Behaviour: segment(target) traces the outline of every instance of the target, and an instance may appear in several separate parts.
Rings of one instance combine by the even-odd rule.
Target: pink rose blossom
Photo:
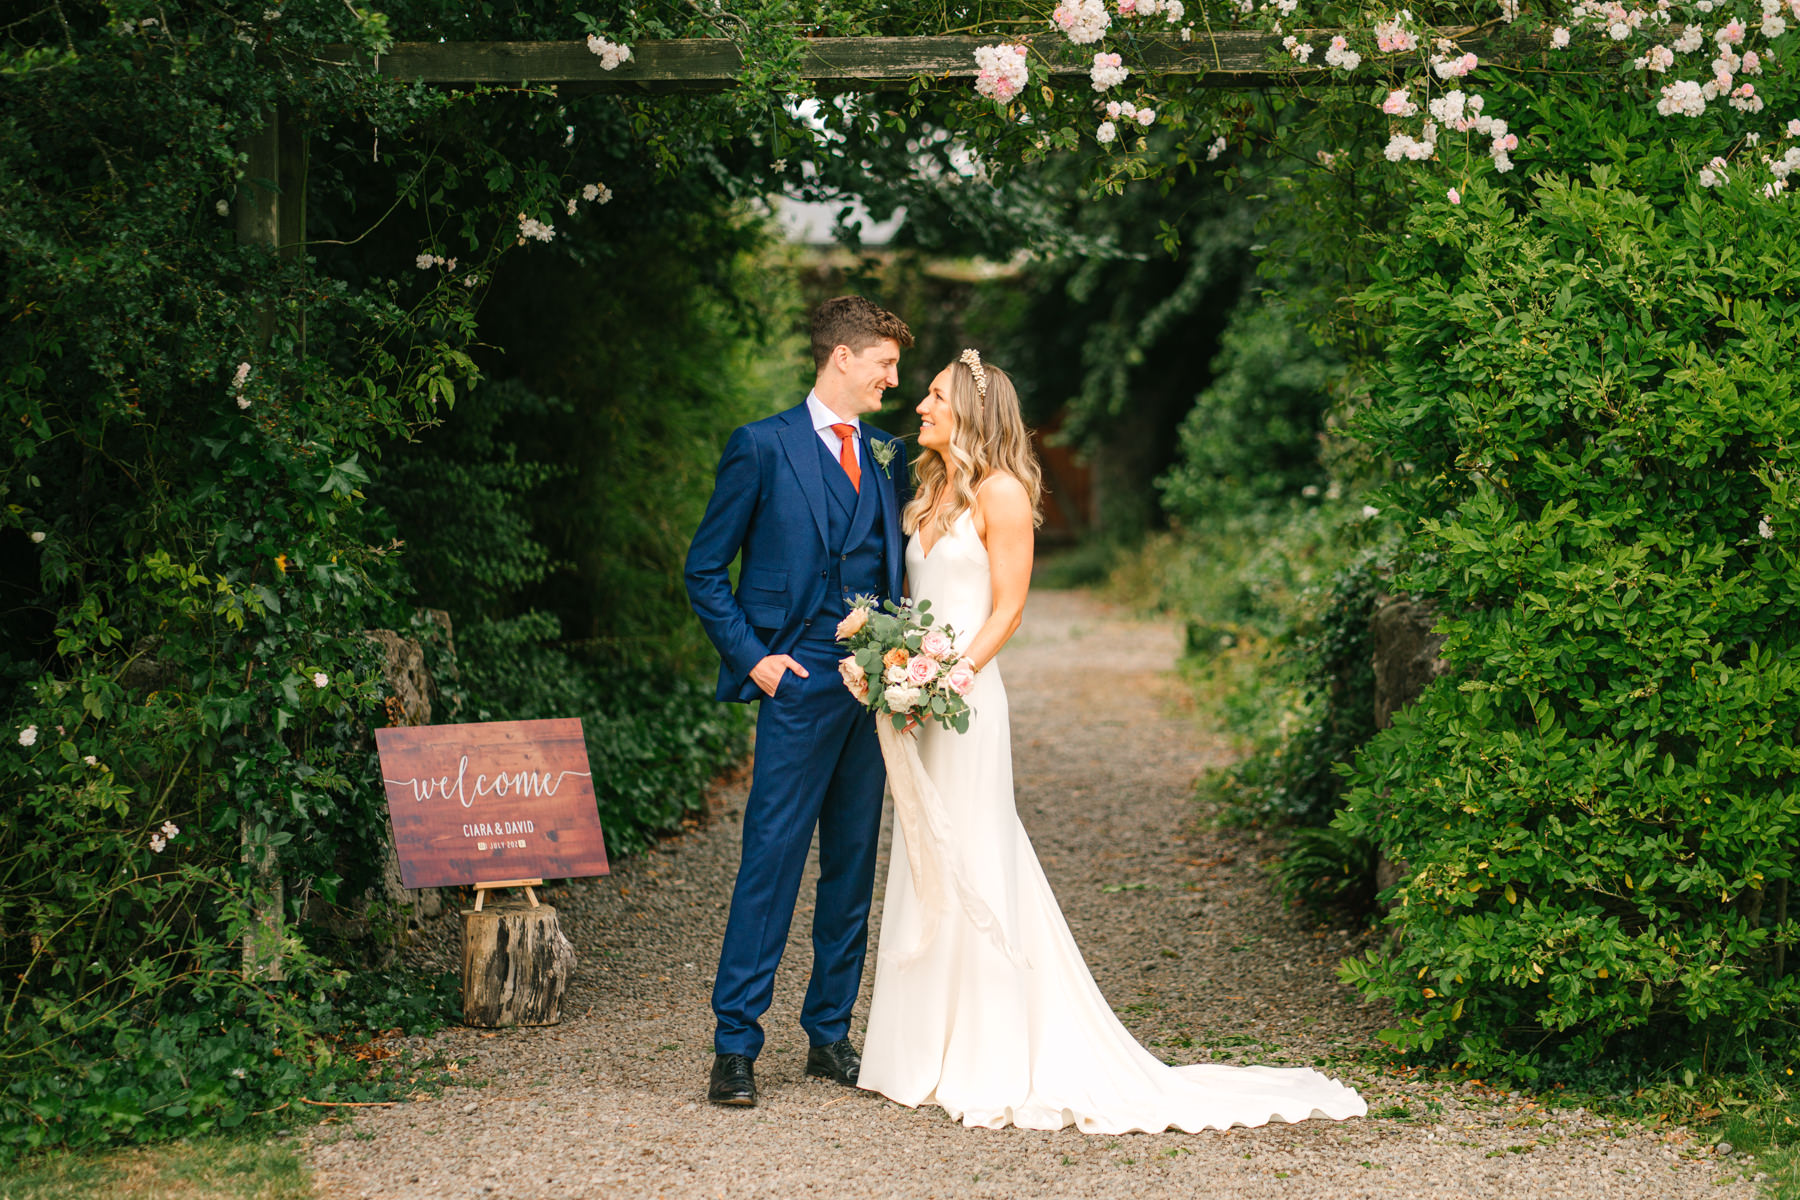
[[[1447,190],[1447,200],[1453,205],[1460,205],[1462,198],[1458,188],[1452,187]]]
[[[1398,19],[1378,25],[1375,30],[1378,49],[1385,53],[1405,52],[1415,49],[1418,43],[1415,35],[1401,27]]]
[[[974,686],[976,674],[975,670],[965,662],[959,662],[951,668],[946,681],[951,690],[962,696],[967,696]]]
[[[907,666],[907,683],[916,687],[921,687],[937,676],[940,666],[938,660],[928,654],[921,653],[912,657]]]
[[[942,660],[951,656],[952,644],[949,638],[940,631],[932,630],[925,634],[921,644],[921,649],[923,653],[937,659]]]

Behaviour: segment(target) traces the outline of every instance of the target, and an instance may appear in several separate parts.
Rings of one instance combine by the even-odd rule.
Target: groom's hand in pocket
[[[791,671],[803,678],[808,678],[808,672],[800,663],[790,656],[783,654],[772,654],[760,660],[750,673],[750,678],[767,697],[773,698],[785,672]]]

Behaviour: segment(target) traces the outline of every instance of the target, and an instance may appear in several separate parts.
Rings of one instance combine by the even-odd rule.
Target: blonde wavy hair
[[[922,447],[914,464],[916,484],[914,495],[901,516],[904,533],[914,534],[939,502],[940,495],[948,485],[953,493],[950,503],[938,510],[936,525],[940,536],[963,511],[972,508],[977,490],[995,473],[1011,474],[1022,483],[1031,499],[1034,527],[1042,524],[1042,477],[1020,409],[1017,393],[1007,373],[991,364],[983,364],[987,390],[985,398],[979,393],[972,367],[960,360],[950,365],[949,399],[954,420],[949,453],[957,468],[952,476],[943,459],[935,450]]]

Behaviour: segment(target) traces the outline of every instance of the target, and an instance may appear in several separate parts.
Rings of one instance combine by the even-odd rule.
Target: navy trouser
[[[814,1047],[847,1038],[865,960],[885,775],[872,715],[849,694],[836,669],[843,650],[834,642],[808,642],[790,653],[810,671],[808,679],[785,673],[774,697],[762,700],[758,718],[752,785],[743,821],[743,849],[713,992],[716,1019],[715,1052],[758,1056],[765,1038],[758,1020],[771,1003],[775,973],[784,951],[814,828],[820,832],[820,869],[813,923],[814,962],[800,1021]]]

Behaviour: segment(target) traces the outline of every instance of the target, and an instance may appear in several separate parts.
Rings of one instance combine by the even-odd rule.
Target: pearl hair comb
[[[959,360],[968,366],[972,372],[979,396],[985,401],[988,388],[987,377],[978,351],[972,348],[963,350]]]

